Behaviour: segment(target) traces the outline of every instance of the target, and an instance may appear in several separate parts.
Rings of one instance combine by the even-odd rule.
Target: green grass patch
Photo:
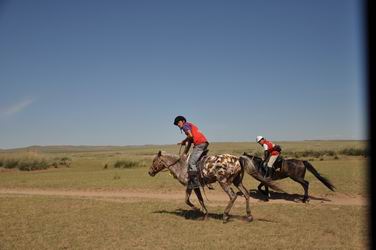
[[[55,161],[68,162],[69,168],[64,165],[51,171],[2,171],[0,175],[0,188],[43,188],[66,189],[100,189],[104,190],[123,189],[139,189],[167,191],[184,189],[168,172],[160,173],[154,177],[149,177],[148,172],[152,159],[159,149],[172,153],[178,153],[178,148],[174,145],[160,146],[128,147],[123,149],[115,148],[113,151],[109,150],[66,153],[62,152],[57,153],[39,152],[39,155]],[[307,157],[319,172],[331,180],[336,187],[338,192],[368,196],[368,179],[367,158],[360,156],[338,155],[333,156]],[[349,148],[364,148],[364,143],[356,141],[335,142],[327,141],[308,141],[306,142],[292,142],[280,143],[286,151],[297,152],[315,152],[321,148],[322,152],[336,152]],[[211,143],[209,155],[213,155],[222,152],[244,152],[248,148],[258,149],[254,143]],[[310,184],[310,195],[324,195],[333,194],[307,170],[306,177]],[[302,194],[302,189],[299,184],[288,178],[279,182],[288,192]],[[258,182],[246,174],[245,181],[245,186],[249,189],[257,188]],[[0,152],[0,160],[12,154],[9,152]],[[115,162],[119,162],[119,168],[114,167]],[[261,150],[254,152],[262,154]],[[216,189],[221,189],[217,184]],[[15,152],[19,155],[23,152]],[[20,159],[14,157],[11,159]]]

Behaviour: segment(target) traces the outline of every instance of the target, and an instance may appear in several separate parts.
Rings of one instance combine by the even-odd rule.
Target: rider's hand
[[[178,145],[185,145],[185,141],[183,141],[178,143],[176,144]]]

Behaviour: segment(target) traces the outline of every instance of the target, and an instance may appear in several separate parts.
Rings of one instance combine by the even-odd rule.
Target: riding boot
[[[272,167],[271,169],[270,167],[269,176],[272,177],[273,177],[275,172],[276,171],[274,167]]]
[[[269,167],[268,169],[267,165],[263,165],[263,173],[264,171],[263,177],[266,178],[268,177]]]

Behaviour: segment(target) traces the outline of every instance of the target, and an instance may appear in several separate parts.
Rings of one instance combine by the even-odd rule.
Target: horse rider
[[[188,188],[193,189],[197,188],[201,185],[198,179],[198,174],[199,174],[197,166],[198,161],[203,152],[207,149],[209,144],[204,134],[200,131],[196,125],[190,122],[187,122],[186,118],[182,116],[177,116],[174,121],[174,125],[178,126],[182,130],[183,130],[187,137],[181,142],[177,145],[184,145],[188,142],[188,146],[185,148],[184,155],[188,153],[190,145],[191,145],[192,141],[194,145],[190,156],[188,162]]]
[[[273,169],[274,170],[273,166],[280,154],[280,148],[278,145],[274,144],[270,141],[266,140],[263,136],[257,136],[256,138],[256,142],[260,144],[263,148],[264,150],[264,154],[263,161],[261,165],[263,168],[265,173],[264,177],[268,176],[268,173],[272,173]]]

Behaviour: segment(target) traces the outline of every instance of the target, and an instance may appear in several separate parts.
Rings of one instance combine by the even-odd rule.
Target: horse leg
[[[270,200],[268,198],[268,191],[267,186],[266,186],[262,183],[260,183],[257,188],[260,193],[264,195],[265,195],[265,201],[266,201]],[[262,187],[265,186],[265,190],[262,190]]]
[[[262,187],[265,185],[262,183],[260,183],[257,188],[259,192],[262,192],[260,193],[265,194],[264,190],[262,190]]]
[[[237,197],[237,196],[230,186],[228,184],[219,182],[222,188],[228,195],[230,199],[230,200],[224,211],[223,218],[223,223],[227,223],[229,219],[229,213]]]
[[[236,186],[239,190],[244,196],[246,200],[246,214],[247,218],[246,218],[248,222],[250,222],[254,219],[253,218],[251,214],[251,211],[249,201],[250,196],[247,190],[242,183],[240,183],[237,185]]]
[[[195,188],[194,190],[197,197],[199,201],[204,213],[204,218],[202,219],[206,220],[208,217],[208,212],[204,203],[203,198],[201,194],[201,192],[199,188]]]
[[[303,186],[304,191],[304,195],[302,200],[303,202],[304,203],[308,201],[309,201],[308,190],[309,184],[310,183],[302,178],[293,178],[291,177],[293,180],[299,183]]]
[[[305,193],[303,199],[303,201],[304,203],[309,201],[308,190],[309,186],[309,182],[303,179],[304,183],[306,184],[304,185],[303,186]]]
[[[192,189],[188,188],[186,190],[185,203],[193,209],[193,210],[198,211],[199,211],[199,208],[195,207],[194,204],[192,204],[190,200],[190,196],[192,192]]]
[[[268,186],[265,186],[265,189],[266,201],[270,201],[269,200],[270,195]]]

